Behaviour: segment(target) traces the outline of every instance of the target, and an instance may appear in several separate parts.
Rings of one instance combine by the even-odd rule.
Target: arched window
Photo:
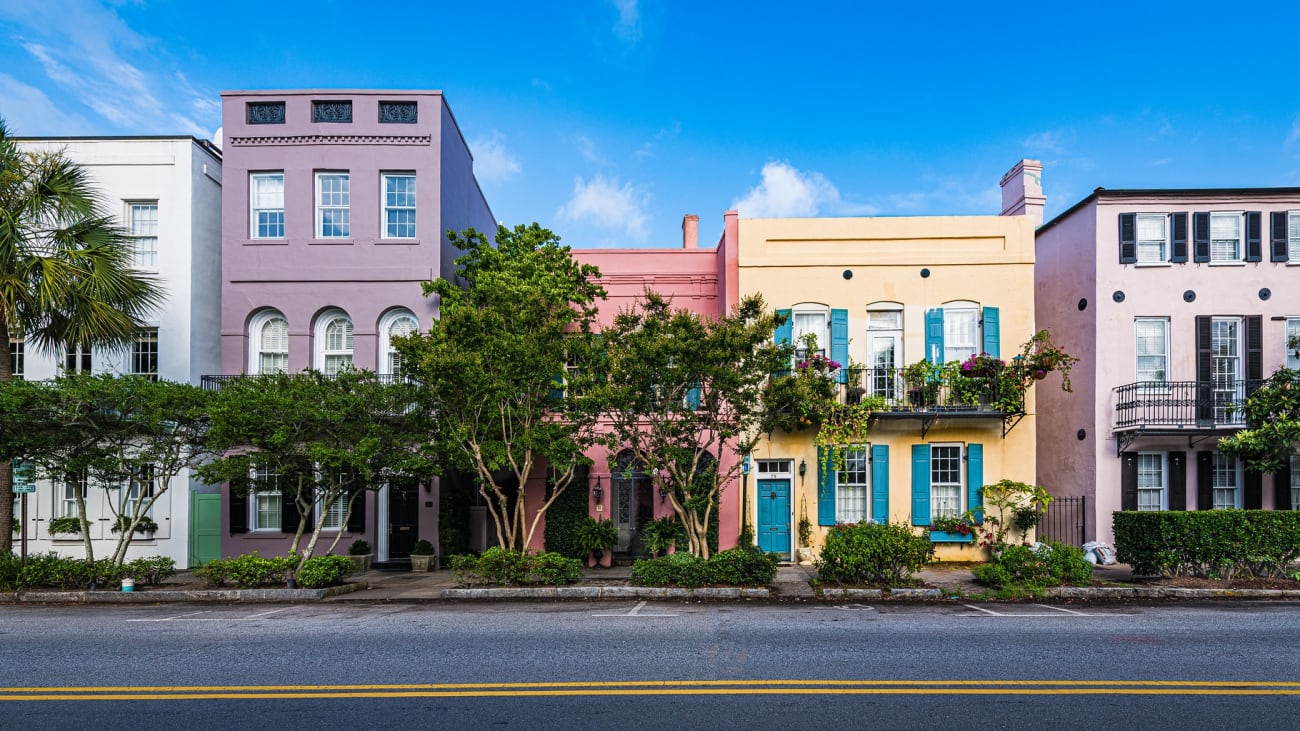
[[[418,331],[418,323],[414,315],[409,310],[401,309],[394,309],[385,314],[381,321],[379,331],[379,343],[380,349],[378,363],[380,374],[401,375],[402,369],[400,354],[396,350],[393,344],[394,339],[406,336]]]
[[[288,370],[288,324],[284,316],[278,310],[265,310],[254,317],[250,323],[249,335],[250,349],[250,361],[248,367],[249,373],[256,374],[283,373]]]
[[[353,366],[353,324],[349,316],[341,310],[333,309],[322,313],[318,318],[315,330],[315,367],[327,375],[334,375]]]

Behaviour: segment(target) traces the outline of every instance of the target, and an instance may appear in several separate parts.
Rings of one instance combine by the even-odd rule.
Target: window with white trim
[[[340,531],[346,528],[346,517],[349,495],[345,492],[336,498],[325,513],[322,525],[322,530],[329,531]],[[317,519],[320,520],[323,500],[316,503]]]
[[[350,179],[348,173],[316,173],[316,238],[350,238]]]
[[[134,268],[146,271],[157,271],[158,245],[158,201],[128,203],[128,231],[134,247]]]
[[[153,481],[155,472],[154,465],[149,464],[142,466],[139,473],[130,477],[120,490],[119,514],[123,516],[133,516],[137,506],[142,498],[146,500],[153,495]],[[148,516],[150,511],[146,511],[143,515]]]
[[[11,373],[14,378],[19,380],[23,379],[25,370],[25,340],[20,336],[10,334],[9,351]]]
[[[1212,508],[1217,510],[1239,508],[1241,504],[1240,498],[1243,473],[1242,466],[1239,460],[1235,457],[1215,452],[1212,455],[1212,478],[1211,482],[1212,496]]]
[[[944,348],[944,362],[956,361],[960,363],[982,351],[980,319],[980,308],[976,302],[953,302],[943,306]]]
[[[148,328],[139,330],[132,344],[131,359],[131,375],[140,376],[152,381],[158,381],[159,358],[158,333],[158,328]]]
[[[70,373],[90,373],[92,369],[92,365],[91,348],[82,346],[69,345],[65,347],[64,357],[64,369]]]
[[[904,365],[903,354],[903,309],[876,309],[881,305],[871,305],[867,312],[867,339],[869,376],[868,391],[871,395],[881,396],[892,402],[901,390],[901,377],[899,369]]]
[[[1239,211],[1230,213],[1210,213],[1210,263],[1219,263],[1238,262],[1242,261],[1243,247],[1242,242],[1243,216]]]
[[[838,449],[844,460],[842,469],[836,469],[836,521],[843,523],[858,523],[869,519],[869,446],[851,446]]]
[[[792,344],[795,348],[795,360],[804,360],[810,355],[804,343],[804,336],[809,335],[815,336],[817,348],[814,352],[825,357],[828,353],[829,335],[829,310],[825,305],[815,304],[799,304],[792,307]]]
[[[1167,255],[1168,237],[1168,216],[1164,214],[1136,214],[1137,262],[1141,264],[1165,263],[1168,259]]]
[[[414,314],[407,310],[395,310],[386,313],[380,325],[380,373],[399,376],[402,370],[401,357],[394,345],[395,338],[407,336],[418,331],[418,324]]]
[[[1135,326],[1136,380],[1139,382],[1160,384],[1169,382],[1169,318],[1135,318]]]
[[[282,172],[273,173],[255,173],[250,176],[251,239],[281,239],[285,237],[284,214],[284,176]]]
[[[58,517],[78,517],[77,500],[78,494],[87,496],[89,485],[89,474],[85,471],[67,475],[61,482],[58,503],[55,508]]]
[[[383,195],[383,239],[414,239],[416,235],[416,177],[414,173],[385,173],[381,175]]]
[[[1211,321],[1211,361],[1212,395],[1214,402],[1214,416],[1216,423],[1240,423],[1244,418],[1244,413],[1240,408],[1245,397],[1241,338],[1243,329],[1241,317],[1213,317]]]
[[[1137,479],[1138,499],[1137,510],[1142,511],[1158,511],[1166,509],[1166,474],[1166,452],[1139,452],[1137,456]]]
[[[1300,456],[1294,455],[1290,457],[1290,478],[1291,506],[1293,510],[1300,510]]]
[[[257,314],[251,319],[249,333],[250,353],[249,372],[253,374],[287,373],[289,341],[287,321],[279,311],[267,310]]]
[[[1286,325],[1285,357],[1286,367],[1292,369],[1300,369],[1300,317],[1287,318]]]
[[[254,531],[280,532],[282,528],[282,513],[283,497],[280,490],[279,475],[267,469],[258,467],[253,470],[253,482],[255,489],[249,496],[248,502],[250,511],[249,520],[250,529]]]
[[[1288,211],[1288,262],[1300,263],[1300,211]]]
[[[959,444],[932,444],[931,449],[930,472],[932,519],[945,518],[959,518],[964,511],[963,497],[964,493],[963,446]]]
[[[334,375],[353,366],[353,323],[346,313],[339,310],[333,310],[325,313],[319,318],[316,329],[316,367],[327,375]]]

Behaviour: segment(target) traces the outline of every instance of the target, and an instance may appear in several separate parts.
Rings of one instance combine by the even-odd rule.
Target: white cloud
[[[587,160],[600,166],[606,166],[610,164],[608,160],[601,155],[594,141],[584,135],[578,135],[574,140],[580,154]]]
[[[621,183],[616,179],[607,179],[598,174],[589,181],[576,177],[571,199],[557,211],[557,217],[566,221],[585,223],[604,229],[621,231],[625,235],[638,241],[644,240],[648,233],[648,220],[645,211],[649,203],[649,193],[629,182]]]
[[[521,164],[518,158],[506,149],[504,135],[494,129],[490,134],[471,141],[470,146],[474,159],[474,167],[476,175],[481,181],[504,182],[513,178],[521,172]]]
[[[1036,151],[1044,151],[1056,154],[1063,154],[1067,151],[1061,145],[1063,134],[1058,131],[1044,131],[1030,136],[1021,142],[1026,148]]]
[[[60,109],[43,91],[18,81],[10,76],[0,73],[0,99],[5,100],[4,117],[10,133],[15,136],[59,136],[88,135],[94,133],[94,128],[83,118]]]
[[[1297,117],[1294,121],[1290,131],[1286,139],[1286,144],[1289,145],[1293,144],[1300,140],[1300,117]]]
[[[824,211],[829,213],[862,215],[875,212],[875,207],[868,205],[847,204],[843,201],[837,188],[818,172],[803,172],[785,162],[773,161],[764,165],[761,172],[762,182],[733,202],[731,207],[747,218],[815,216]]]
[[[618,18],[614,26],[614,33],[623,41],[630,44],[636,44],[642,37],[642,30],[638,5],[638,0],[611,0],[612,4],[618,12]]]

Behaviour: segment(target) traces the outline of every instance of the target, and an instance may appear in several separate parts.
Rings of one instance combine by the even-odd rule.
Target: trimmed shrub
[[[480,556],[466,555],[451,556],[447,560],[447,565],[455,581],[462,586],[480,585],[493,586],[559,585],[575,583],[581,576],[581,562],[555,553],[521,553],[496,546],[488,549]]]
[[[1114,512],[1113,516],[1117,559],[1132,566],[1134,573],[1140,575],[1190,576],[1218,579],[1247,578],[1251,577],[1282,578],[1290,575],[1290,565],[1300,559],[1300,511],[1215,510],[1211,511]]]
[[[0,591],[12,591],[18,589],[18,579],[22,564],[20,557],[13,553],[0,554]]]
[[[638,560],[633,565],[630,578],[633,584],[648,586],[675,586],[688,587],[711,586],[767,586],[776,577],[776,555],[766,553],[754,547],[738,547],[715,554],[706,560],[682,551],[659,558]]]
[[[708,579],[705,560],[694,556],[686,552],[678,552],[660,558],[638,560],[634,562],[630,575],[631,583],[644,586],[669,586],[696,587],[708,584]]]
[[[837,525],[829,531],[819,557],[815,563],[817,578],[821,583],[847,585],[887,587],[901,587],[913,584],[913,575],[930,561],[935,547],[927,536],[914,534],[907,525],[865,523]]]
[[[1062,585],[1086,585],[1091,583],[1093,566],[1085,560],[1083,551],[1077,547],[1057,542],[1040,543],[1037,548],[1026,545],[1012,545],[1002,549],[991,563],[976,567],[972,572],[977,583],[1001,589],[1016,588],[1035,590]]]
[[[371,545],[365,540],[357,539],[349,546],[348,554],[354,556],[364,556],[372,553]]]
[[[299,561],[299,557],[295,553],[282,557],[263,558],[255,551],[249,554],[243,554],[234,558],[212,560],[193,572],[214,587],[223,587],[229,582],[240,588],[256,588],[286,583]]]
[[[330,555],[314,556],[306,560],[298,571],[297,580],[302,587],[309,588],[321,588],[340,584],[353,572],[355,565],[353,561],[346,556]]]
[[[175,561],[169,557],[161,556],[137,558],[126,564],[124,575],[148,586],[154,586],[176,574]]]

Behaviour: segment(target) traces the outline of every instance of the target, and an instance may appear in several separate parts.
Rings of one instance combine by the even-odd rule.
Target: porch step
[[[371,565],[373,570],[385,572],[409,572],[413,569],[409,558],[394,558],[383,562],[375,562]]]

